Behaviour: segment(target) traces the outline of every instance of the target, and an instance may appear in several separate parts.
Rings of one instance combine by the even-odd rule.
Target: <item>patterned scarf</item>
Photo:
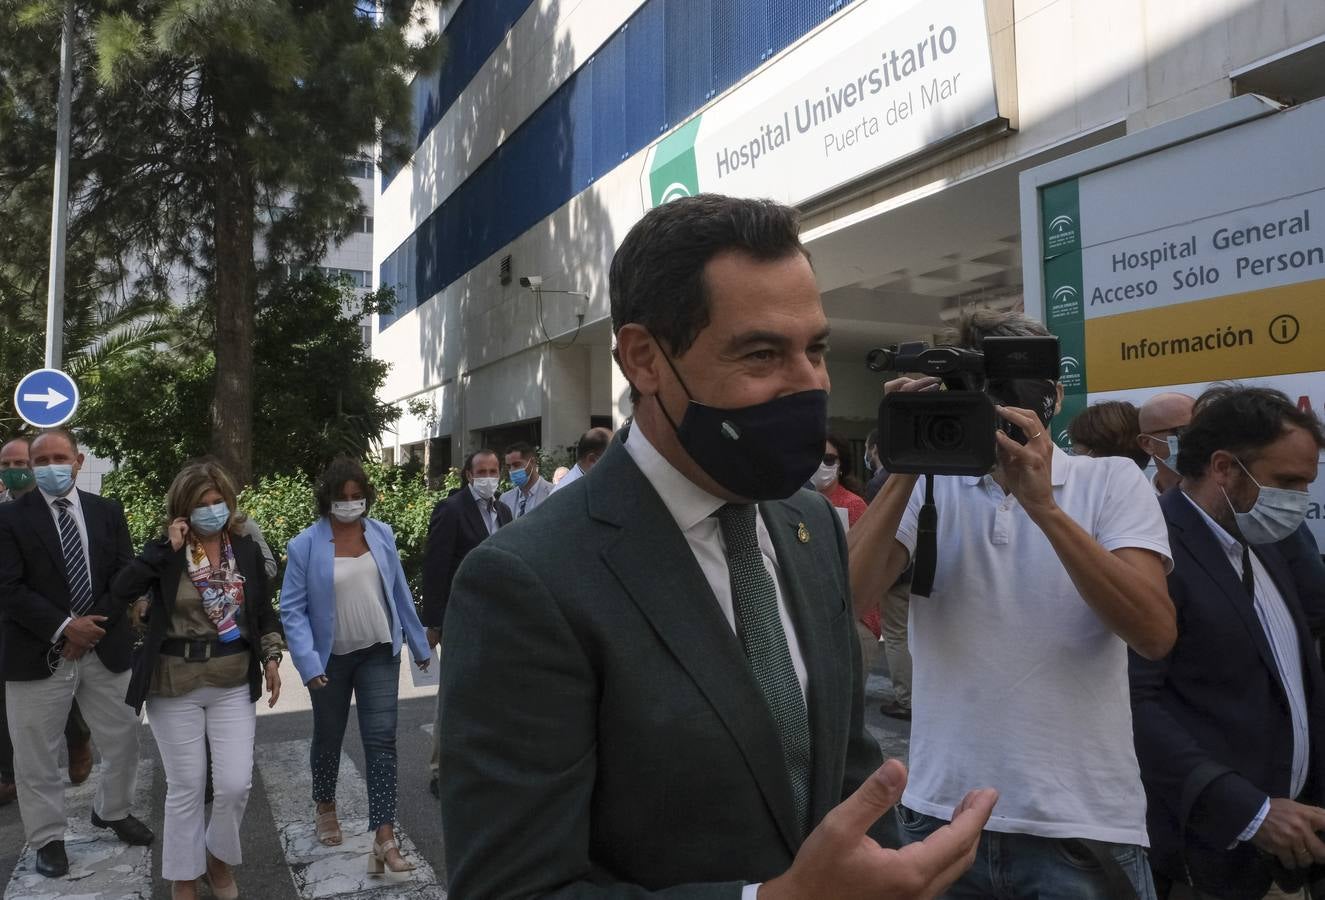
[[[214,569],[201,543],[190,537],[188,544],[188,576],[200,594],[205,612],[216,627],[219,641],[229,642],[241,637],[239,625],[244,598],[243,577],[237,572],[233,550],[227,533],[221,532],[221,557],[220,566]]]

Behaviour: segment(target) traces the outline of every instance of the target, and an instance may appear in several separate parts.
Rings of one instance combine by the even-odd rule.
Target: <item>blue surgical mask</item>
[[[517,488],[522,488],[528,482],[529,474],[524,468],[511,471],[510,475],[510,479],[513,485]]]
[[[74,486],[73,466],[68,464],[53,464],[36,467],[33,470],[38,487],[46,493],[54,496],[61,497],[69,493]]]
[[[194,509],[190,515],[190,523],[193,529],[201,536],[209,536],[215,534],[225,527],[228,522],[230,513],[227,505],[223,501],[209,506],[201,506]]]
[[[1277,543],[1291,535],[1300,527],[1306,516],[1310,500],[1308,492],[1262,486],[1247,470],[1241,460],[1237,460],[1246,475],[1259,489],[1257,497],[1251,508],[1245,512],[1238,512],[1232,505],[1225,492],[1225,498],[1233,512],[1238,529],[1248,543],[1257,545]]]
[[[1165,438],[1169,451],[1169,455],[1166,461],[1170,468],[1176,470],[1176,465],[1180,444],[1180,437],[1176,434],[1170,434]]]

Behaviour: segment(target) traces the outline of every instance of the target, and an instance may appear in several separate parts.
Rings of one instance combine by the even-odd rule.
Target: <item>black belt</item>
[[[242,638],[227,642],[221,642],[220,640],[169,638],[160,643],[159,652],[166,655],[181,657],[188,662],[206,662],[209,658],[226,656],[248,651],[249,643]]]

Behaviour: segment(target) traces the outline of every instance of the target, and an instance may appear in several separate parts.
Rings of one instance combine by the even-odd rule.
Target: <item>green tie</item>
[[[800,826],[808,831],[809,790],[811,746],[806,703],[798,680],[780,618],[774,579],[764,564],[757,537],[755,505],[727,504],[716,513],[725,543],[737,630],[748,661],[777,727]]]

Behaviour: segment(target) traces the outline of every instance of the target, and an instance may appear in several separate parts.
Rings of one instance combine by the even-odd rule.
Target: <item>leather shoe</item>
[[[439,798],[440,796],[439,776],[432,776],[429,783],[429,792],[435,797]]]
[[[10,782],[0,782],[0,808],[15,801],[17,796],[16,785]]]
[[[37,850],[35,867],[37,872],[41,875],[48,878],[59,878],[68,874],[68,863],[63,840],[52,840]]]
[[[120,840],[130,845],[145,846],[152,844],[154,840],[154,834],[148,827],[131,815],[119,820],[109,821],[101,819],[94,811],[91,816],[92,825],[99,828],[110,828]]]
[[[892,718],[906,721],[910,721],[912,717],[912,713],[910,707],[903,707],[894,700],[889,700],[881,705],[880,712],[885,716]]]
[[[75,785],[82,784],[89,777],[93,762],[93,757],[90,737],[78,744],[69,744],[68,749],[69,756],[68,773],[70,782]]]

